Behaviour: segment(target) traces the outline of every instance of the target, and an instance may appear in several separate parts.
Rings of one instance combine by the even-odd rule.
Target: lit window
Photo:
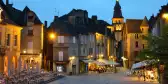
[[[57,60],[62,61],[63,61],[63,51],[59,51],[58,55],[59,53],[59,59]]]
[[[64,36],[58,36],[58,43],[64,43]]]
[[[74,35],[73,38],[73,43],[76,43],[76,39]]]

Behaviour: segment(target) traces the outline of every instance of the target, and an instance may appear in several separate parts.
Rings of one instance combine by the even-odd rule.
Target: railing
[[[67,43],[54,43],[53,46],[56,47],[68,47],[70,45]]]
[[[6,47],[4,46],[0,46],[0,56],[4,56],[6,53]]]

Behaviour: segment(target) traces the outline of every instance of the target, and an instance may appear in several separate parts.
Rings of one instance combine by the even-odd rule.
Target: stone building
[[[21,68],[19,69],[32,68],[36,68],[40,69],[41,68],[42,58],[43,42],[43,25],[36,14],[26,6],[23,11],[17,9],[13,7],[13,4],[9,4],[9,2],[10,1],[6,0],[6,5],[4,5],[5,10],[6,8],[6,13],[8,14],[12,21],[23,28],[21,31],[21,35],[19,41],[20,42],[21,40],[20,50],[19,50],[20,52],[21,65],[20,63]]]
[[[133,66],[131,65],[137,62],[142,60],[137,59],[136,57],[141,50],[146,48],[147,46],[147,42],[144,38],[144,36],[148,36],[148,34],[149,26],[148,21],[146,17],[143,19],[126,19],[125,27],[124,32],[124,55],[128,60],[127,59],[126,63],[127,61],[126,66],[127,67],[131,68]]]
[[[54,20],[49,27],[49,29],[52,29],[56,34],[56,38],[53,42],[53,70],[58,71],[63,71],[68,73],[72,72],[72,74],[78,74],[83,72],[86,71],[87,63],[85,63],[82,61],[89,58],[87,57],[91,57],[96,60],[97,59],[99,59],[100,54],[103,58],[108,59],[109,56],[106,55],[111,55],[112,52],[108,50],[112,50],[112,43],[108,40],[113,40],[113,36],[112,32],[108,29],[105,27],[109,24],[102,20],[97,20],[97,16],[93,16],[92,18],[88,18],[88,14],[87,11],[78,9],[79,10],[74,9],[69,13],[60,17],[55,16],[55,18]],[[107,46],[105,45],[108,45],[108,49],[107,51]]]
[[[6,5],[4,4],[2,0],[0,0],[0,72],[6,74],[6,75],[10,75],[14,73],[17,69],[18,71],[20,67],[19,63],[20,65],[20,41],[21,31],[22,27],[20,26],[15,22],[14,22],[12,17],[10,13],[9,12],[8,6],[11,6],[8,4],[8,0],[7,1]]]

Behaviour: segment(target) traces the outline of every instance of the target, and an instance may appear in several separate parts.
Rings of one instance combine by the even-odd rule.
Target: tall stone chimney
[[[6,5],[9,5],[9,0],[6,0]]]
[[[58,20],[58,16],[54,16],[54,21],[57,21]]]
[[[44,27],[47,28],[48,24],[47,26],[47,21],[44,22]]]

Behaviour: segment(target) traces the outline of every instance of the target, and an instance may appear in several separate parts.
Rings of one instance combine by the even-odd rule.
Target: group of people
[[[154,81],[155,79],[154,73],[151,71],[147,71],[146,73],[143,71],[138,71],[137,74],[139,80],[141,80],[143,78],[144,81],[150,80],[148,81]]]
[[[42,82],[46,82],[44,81],[48,79],[46,78],[53,77],[54,77],[58,74],[50,72],[46,72],[43,70],[42,70],[39,72],[32,70],[24,70],[13,74],[9,76],[7,76],[3,74],[0,75],[0,84],[38,84]]]
[[[108,72],[112,72],[116,73],[117,71],[116,67],[99,67],[95,68],[89,68],[89,72],[90,71],[101,73]]]

